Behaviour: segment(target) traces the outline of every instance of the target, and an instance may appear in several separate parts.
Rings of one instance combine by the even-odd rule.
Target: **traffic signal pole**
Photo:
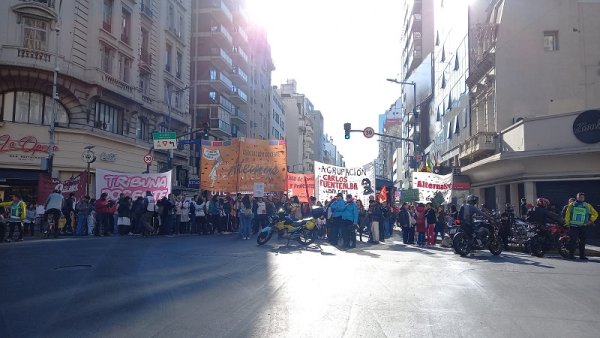
[[[389,135],[379,133],[375,133],[372,135],[377,135],[377,136],[395,139],[397,140],[410,142],[415,143],[415,141],[414,140],[400,137]],[[362,133],[365,131],[363,130],[349,130],[349,132],[358,132]]]

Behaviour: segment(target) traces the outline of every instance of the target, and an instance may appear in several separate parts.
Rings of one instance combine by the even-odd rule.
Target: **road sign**
[[[366,127],[363,131],[363,133],[364,137],[368,138],[372,138],[375,134],[375,132],[373,128],[371,127]]]
[[[144,157],[144,162],[149,165],[150,164],[152,163],[154,159],[152,154],[146,154]]]
[[[154,132],[153,135],[154,149],[162,150],[177,149],[176,132]]]

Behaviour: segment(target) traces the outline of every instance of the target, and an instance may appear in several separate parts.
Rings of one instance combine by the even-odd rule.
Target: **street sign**
[[[82,159],[84,162],[89,164],[94,162],[96,159],[95,153],[89,149],[86,149],[82,154]]]
[[[363,131],[363,133],[364,137],[368,138],[372,138],[375,134],[375,132],[373,128],[371,127],[366,127]]]
[[[154,132],[153,135],[154,149],[160,150],[177,149],[177,143],[176,138],[177,140],[176,132]]]
[[[153,160],[153,155],[151,154],[146,154],[144,157],[144,162],[149,165],[150,164],[152,163],[154,159]]]

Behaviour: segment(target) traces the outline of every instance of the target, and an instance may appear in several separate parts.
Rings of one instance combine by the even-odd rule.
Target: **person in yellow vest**
[[[0,207],[9,207],[10,214],[8,222],[10,228],[8,237],[6,241],[11,243],[14,232],[15,226],[17,226],[19,231],[19,236],[17,241],[23,241],[23,221],[26,217],[26,203],[20,199],[22,198],[18,194],[12,195],[12,201],[4,202],[0,203]]]
[[[597,211],[593,208],[591,204],[585,202],[585,193],[578,193],[576,201],[572,203],[570,203],[566,210],[565,217],[566,224],[570,227],[569,235],[570,239],[570,258],[574,258],[575,247],[578,239],[579,239],[579,255],[581,260],[589,260],[585,255],[585,246],[587,234],[587,226],[593,224],[598,217]]]

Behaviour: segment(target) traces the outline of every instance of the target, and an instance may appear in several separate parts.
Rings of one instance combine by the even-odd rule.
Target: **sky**
[[[385,78],[395,78],[401,70],[401,48],[400,44],[401,28],[401,0],[246,0],[248,15],[257,23],[266,28],[276,70],[272,73],[272,85],[279,85],[289,79],[297,79],[298,92],[305,94],[324,116],[326,133],[332,136],[340,152],[345,158],[347,167],[361,166],[377,158],[378,146],[376,137],[368,140],[360,133],[351,133],[351,140],[345,140],[343,125],[346,121],[352,124],[352,129],[378,128],[378,115],[384,113],[393,104],[400,94],[400,85],[387,82]]]

